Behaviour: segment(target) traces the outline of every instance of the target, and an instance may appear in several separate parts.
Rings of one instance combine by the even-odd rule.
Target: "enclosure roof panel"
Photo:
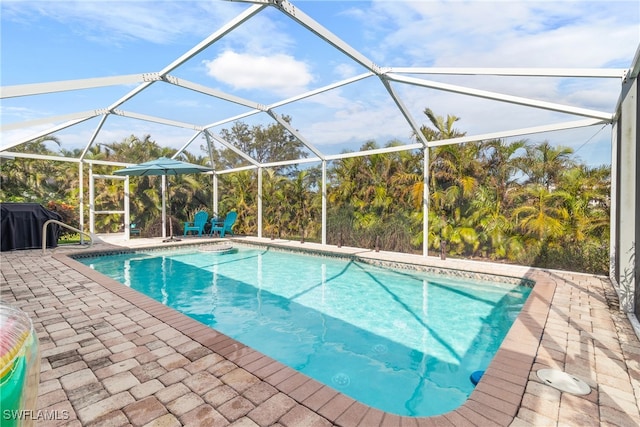
[[[33,2],[4,2],[0,4],[2,24],[2,86],[0,90],[2,133],[1,151],[10,151],[31,140],[48,135],[65,135],[64,148],[82,148],[107,136],[115,142],[137,132],[154,136],[160,143],[180,151],[197,150],[208,136],[221,146],[219,132],[240,120],[252,126],[282,125],[311,159],[327,160],[358,151],[365,142],[375,140],[380,147],[394,141],[391,151],[429,145],[419,130],[429,123],[423,112],[427,107],[439,115],[460,117],[466,136],[446,143],[458,143],[485,138],[556,133],[551,143],[579,147],[592,135],[599,135],[590,144],[608,143],[608,137],[598,130],[613,121],[624,78],[637,71],[640,11],[634,1],[542,2],[519,1],[500,3],[500,14],[494,14],[496,4],[484,2],[343,1],[339,2],[270,0],[181,2],[126,2],[108,9],[103,2],[50,2],[46,11]],[[595,127],[577,137],[558,130]],[[258,166],[247,153],[243,154],[248,165]]]

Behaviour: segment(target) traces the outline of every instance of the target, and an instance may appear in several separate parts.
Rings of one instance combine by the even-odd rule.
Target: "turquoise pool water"
[[[271,249],[239,248],[237,252],[221,255],[204,250],[183,248],[167,251],[139,252],[78,260],[98,271],[218,330],[249,346],[306,374],[366,404],[391,413],[412,416],[437,415],[454,409],[465,401],[473,389],[469,377],[472,372],[487,367],[532,288],[515,284],[455,279],[413,271],[382,268],[349,260],[283,252]]]

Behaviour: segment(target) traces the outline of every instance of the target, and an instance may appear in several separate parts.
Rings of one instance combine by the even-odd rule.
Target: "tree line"
[[[610,166],[589,167],[581,162],[570,148],[526,140],[512,142],[497,139],[467,143],[436,146],[428,149],[428,229],[429,251],[436,254],[443,248],[448,256],[482,259],[603,274],[608,273],[610,192]],[[424,191],[423,150],[350,157],[329,162],[327,169],[327,244],[372,248],[377,244],[384,250],[422,254],[423,240],[423,197]],[[263,236],[314,241],[320,241],[322,196],[321,167],[291,165],[263,169]],[[219,175],[219,212],[212,212],[212,179],[210,175],[179,175],[170,177],[171,213],[175,233],[201,209],[220,216],[231,210],[239,212],[234,232],[256,236],[258,228],[258,170],[249,169]],[[18,158],[2,161],[0,175],[0,201],[38,202],[67,216],[70,224],[76,224],[79,203],[78,166],[73,163]],[[261,163],[306,158],[308,151],[279,124],[264,126],[237,122],[219,134],[227,141]],[[161,236],[161,205],[160,176],[131,177],[131,216],[144,235]],[[87,154],[89,159],[139,163],[162,156],[171,157],[177,151],[159,145],[148,134],[142,138],[133,135],[119,142],[92,146]],[[217,170],[247,166],[250,162],[234,150],[220,146],[213,149],[212,156],[182,152],[178,158],[193,163],[212,166]],[[425,108],[424,113],[429,122],[419,129],[428,141],[443,140],[465,135],[454,127],[459,118],[451,115],[442,117]],[[122,210],[122,181],[96,181],[96,210]],[[61,144],[54,136],[23,144],[16,151],[78,157],[81,150],[49,150],[46,145]],[[96,216],[96,232],[117,232],[125,221],[120,214]],[[93,165],[93,173],[110,175],[116,167]],[[375,141],[365,141],[360,150],[381,148]],[[384,147],[402,145],[397,141],[389,141]],[[204,140],[200,151],[209,153]]]

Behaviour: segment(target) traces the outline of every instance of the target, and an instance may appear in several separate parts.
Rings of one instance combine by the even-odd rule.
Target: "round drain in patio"
[[[590,386],[580,379],[563,371],[552,369],[541,369],[537,371],[537,375],[544,383],[562,391],[576,395],[588,395],[591,391]]]

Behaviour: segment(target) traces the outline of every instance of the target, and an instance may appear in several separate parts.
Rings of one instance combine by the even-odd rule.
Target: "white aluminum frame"
[[[188,148],[200,135],[204,135],[210,151],[210,160],[213,166],[212,150],[214,141],[233,151],[247,161],[250,165],[231,169],[215,171],[212,178],[214,211],[218,214],[218,175],[256,169],[261,184],[263,168],[319,162],[322,168],[322,244],[326,244],[326,170],[328,161],[408,150],[420,150],[424,157],[423,232],[425,257],[428,249],[428,208],[429,184],[428,180],[429,148],[443,145],[502,138],[616,123],[624,99],[622,92],[614,112],[604,112],[568,105],[432,81],[414,75],[465,75],[593,78],[616,79],[622,83],[637,78],[640,61],[639,48],[629,69],[507,68],[381,67],[358,51],[286,0],[228,0],[253,4],[236,17],[159,71],[149,73],[1,87],[0,99],[136,83],[136,87],[105,108],[22,122],[1,125],[2,131],[28,128],[35,125],[64,122],[32,135],[0,146],[1,155],[51,160],[78,162],[81,186],[83,164],[88,162],[91,173],[92,164],[106,164],[125,167],[130,164],[84,160],[87,152],[96,139],[108,117],[112,115],[194,130],[194,135],[177,151],[176,156]],[[173,76],[169,74],[267,7],[274,7],[364,68],[365,72],[269,105],[243,98]],[[350,84],[376,76],[418,139],[417,143],[360,152],[327,155],[320,150],[300,132],[294,129],[275,112],[276,108]],[[427,141],[420,131],[420,127],[404,104],[394,85],[411,85],[533,108],[563,113],[581,118],[576,120],[517,129],[504,130],[437,141]],[[212,123],[186,123],[124,110],[121,106],[153,84],[168,84],[249,108],[249,111]],[[256,114],[267,114],[300,141],[314,156],[309,158],[261,163],[214,133],[213,128]],[[99,116],[100,120],[79,159],[73,159],[9,152],[11,148],[40,137],[51,134]],[[259,209],[258,234],[262,236],[262,184],[259,185]],[[165,217],[165,182],[163,176],[163,222]],[[633,175],[628,168],[633,166],[625,165],[624,177]],[[638,213],[625,211],[626,219]],[[82,229],[83,221],[81,196],[80,216]],[[617,171],[618,165],[613,164],[612,169]],[[93,213],[90,226],[93,232]],[[634,151],[625,145],[627,152]],[[91,194],[90,207],[94,200]]]
[[[99,174],[93,174],[91,165],[90,164],[89,175],[89,202],[90,224],[90,233],[95,234],[95,215],[121,214],[124,218],[124,226],[125,240],[130,240],[130,207],[129,176],[122,176]],[[123,210],[95,210],[95,179],[124,181],[124,191]]]

